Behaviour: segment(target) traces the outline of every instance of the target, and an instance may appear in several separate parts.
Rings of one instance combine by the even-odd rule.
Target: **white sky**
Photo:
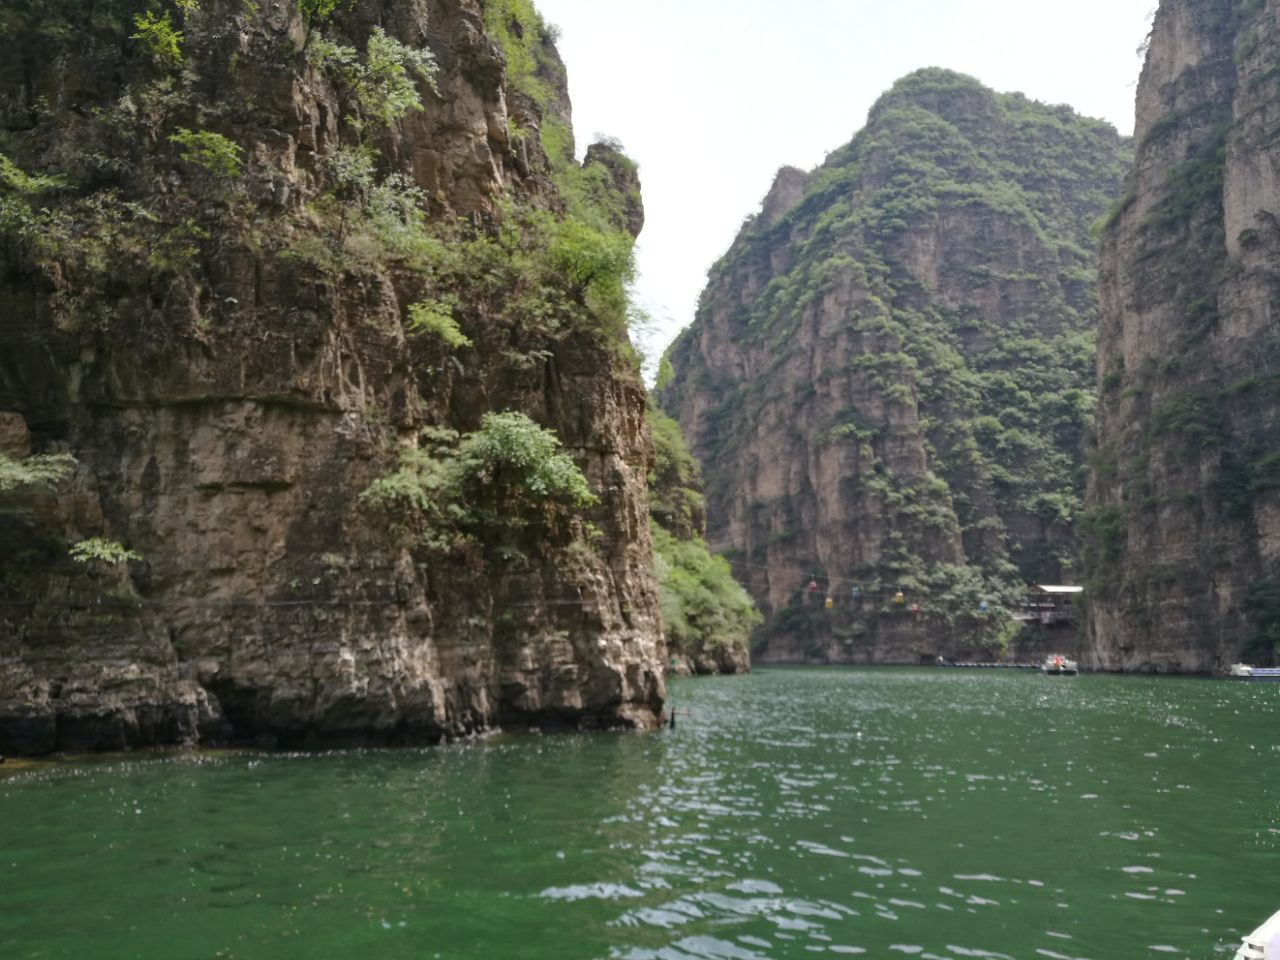
[[[1085,115],[1105,118],[1126,134],[1132,133],[1135,86],[1142,65],[1136,51],[1146,36],[1157,0],[1075,0],[1067,4],[1042,0],[535,0],[546,20],[561,27],[560,51],[567,65],[580,153],[598,132],[619,138],[640,165],[647,219],[638,250],[638,296],[658,321],[643,347],[659,353],[692,318],[709,267],[728,248],[744,217],[756,211],[780,166],[814,167],[864,125],[869,107],[897,78],[927,65],[969,73],[997,91],[1019,91],[1047,103],[1067,103]]]

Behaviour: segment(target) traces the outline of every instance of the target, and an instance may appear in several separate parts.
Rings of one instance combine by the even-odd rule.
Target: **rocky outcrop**
[[[674,653],[671,660],[672,671],[675,675],[688,677],[722,675],[737,675],[749,673],[751,669],[750,651],[744,646],[720,647],[707,652],[694,655]]]
[[[646,477],[653,456],[641,381],[612,334],[588,323],[595,287],[521,280],[537,250],[530,230],[552,231],[567,205],[537,133],[543,111],[565,121],[569,103],[561,87],[534,98],[511,88],[506,57],[485,27],[495,12],[476,0],[361,0],[309,28],[296,4],[203,0],[190,15],[166,8],[182,30],[180,64],[131,36],[146,5],[124,1],[87,7],[69,2],[8,20],[0,44],[0,150],[8,159],[0,308],[0,417],[6,448],[74,454],[76,475],[56,491],[7,500],[0,524],[0,754],[197,742],[382,743],[430,741],[502,725],[652,726],[662,709],[665,664],[648,527]],[[372,518],[359,496],[426,433],[475,431],[488,411],[520,411],[557,433],[600,501],[584,511],[553,503],[442,545],[408,539]],[[422,106],[380,124],[371,105],[395,73],[358,72],[375,27],[411,50],[429,50],[438,67],[412,81]],[[125,565],[70,564],[66,544],[93,535],[124,542],[143,558]],[[243,151],[243,171],[233,175],[172,138],[211,131]],[[408,325],[410,304],[451,321],[472,346],[457,347]],[[357,65],[317,65],[320,42],[351,46]],[[626,183],[628,220],[639,229],[638,182]],[[558,64],[548,38],[532,36],[541,63]],[[606,149],[608,180],[633,171]]]
[[[1159,672],[1218,672],[1238,658],[1274,663],[1280,635],[1280,319],[1279,128],[1280,4],[1259,1],[1165,0],[1156,15],[1137,100],[1137,161],[1124,198],[1114,211],[1104,239],[1098,360],[1100,403],[1090,494],[1091,661],[1099,668]]]
[[[1012,639],[1013,622],[997,611],[1016,602],[1025,581],[1055,582],[1073,577],[1076,515],[1084,499],[1083,435],[1091,421],[1096,264],[1089,229],[1119,189],[1129,147],[1108,125],[1014,95],[995,94],[967,76],[927,69],[903,79],[873,107],[866,128],[815,171],[782,170],[762,208],[711,272],[696,321],[670,349],[659,392],[660,403],[677,418],[706,471],[710,545],[727,556],[769,616],[760,659],[893,663],[998,655]]]

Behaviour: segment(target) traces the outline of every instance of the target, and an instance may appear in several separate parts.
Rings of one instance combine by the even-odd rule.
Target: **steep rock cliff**
[[[1220,671],[1240,657],[1274,663],[1280,638],[1280,275],[1280,4],[1256,0],[1168,0],[1157,11],[1137,99],[1137,163],[1104,238],[1098,359],[1100,401],[1090,497],[1091,656],[1095,666],[1109,669],[1184,672]]]
[[[644,487],[652,455],[643,394],[617,308],[633,230],[643,221],[633,164],[605,146],[582,168],[573,163],[562,66],[526,0],[358,0],[339,4],[226,0],[37,4],[8,0],[0,8],[0,153],[4,154],[0,307],[0,423],[9,457],[68,452],[78,463],[69,482],[6,496],[0,521],[0,753],[254,739],[284,744],[428,741],[503,724],[651,725],[662,708],[664,660]],[[465,514],[434,537],[370,510],[360,494],[420,451],[481,429],[486,412],[519,410],[556,433],[599,499],[586,510],[545,498]],[[96,535],[127,544],[142,560],[79,566],[67,560],[67,544]]]
[[[679,420],[706,472],[710,542],[729,556],[768,614],[765,658],[912,662],[931,655],[968,656],[996,652],[1011,640],[1012,622],[996,612],[1016,600],[1022,582],[1069,578],[1076,549],[1074,522],[1084,494],[1082,439],[1091,417],[1097,273],[1089,228],[1120,189],[1128,146],[1109,125],[1014,95],[995,94],[971,78],[930,68],[903,79],[874,106],[865,129],[812,173],[786,168],[724,258],[713,269],[694,324],[672,347],[660,379],[659,400]]]

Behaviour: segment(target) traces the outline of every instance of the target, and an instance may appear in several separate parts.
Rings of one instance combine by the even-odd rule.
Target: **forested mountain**
[[[764,656],[778,659],[893,660],[997,650],[1009,641],[1014,625],[995,611],[1015,602],[1025,583],[1077,578],[1077,525],[1085,489],[1084,441],[1093,419],[1097,257],[1090,229],[1121,190],[1131,148],[1109,125],[1014,94],[996,94],[969,77],[929,68],[904,78],[873,107],[865,129],[812,173],[783,169],[763,205],[711,273],[696,320],[670,350],[659,379],[659,400],[680,422],[706,473],[710,543],[728,556],[768,613]]]
[[[1109,669],[1165,671],[1221,671],[1241,657],[1259,664],[1275,661],[1280,641],[1280,246],[1280,5],[1272,0],[1165,0],[1158,9],[1137,100],[1137,163],[1107,228],[1103,250],[1098,437],[1091,478],[1088,566],[1092,600],[1091,653],[1095,665]]]
[[[507,723],[651,726],[662,708],[664,659],[645,484],[652,458],[643,386],[626,336],[626,285],[643,216],[635,165],[608,143],[575,162],[564,73],[550,32],[527,0],[102,0],[0,0],[0,647],[0,752],[74,751],[139,744],[255,739],[286,744],[431,740]]]

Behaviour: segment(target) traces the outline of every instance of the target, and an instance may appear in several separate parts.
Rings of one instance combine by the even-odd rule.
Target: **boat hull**
[[[1078,674],[1078,663],[1062,655],[1053,654],[1046,658],[1040,667],[1046,675],[1063,676],[1073,676]]]

